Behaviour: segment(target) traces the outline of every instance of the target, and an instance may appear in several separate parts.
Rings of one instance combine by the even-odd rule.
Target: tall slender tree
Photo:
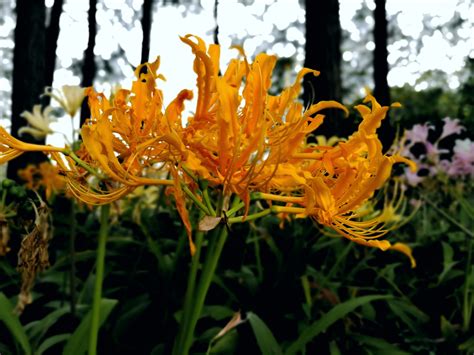
[[[142,48],[141,57],[141,62],[142,64],[149,61],[150,43],[151,27],[152,23],[153,5],[153,0],[144,0],[142,8],[143,13],[142,14],[141,22],[143,34]]]
[[[320,71],[320,75],[317,77],[310,75],[305,76],[303,98],[306,105],[322,100],[341,100],[341,52],[340,48],[341,44],[341,29],[339,17],[339,4],[338,0],[332,0],[318,1],[306,0],[305,25],[306,29],[305,60],[304,66],[313,69]],[[324,124],[317,132],[329,135],[335,134],[340,136],[341,132],[340,115],[334,111],[330,111],[326,113],[327,117]]]
[[[15,48],[14,46],[13,71],[12,106],[11,134],[17,137],[20,127],[27,125],[27,121],[19,115],[24,111],[31,111],[34,105],[39,103],[41,95],[44,89],[44,76],[40,74],[45,72],[45,6],[44,1],[36,0],[17,0],[16,5],[17,22],[14,34]],[[18,179],[17,172],[19,169],[23,168],[29,163],[36,163],[46,159],[42,153],[32,154],[24,154],[8,164],[7,174],[9,178]],[[44,143],[44,141],[37,141],[31,135],[26,135],[21,138],[28,142]]]
[[[88,21],[89,36],[88,37],[88,44],[86,49],[84,53],[84,58],[82,68],[82,76],[81,87],[87,87],[92,86],[93,82],[96,72],[96,66],[94,53],[95,41],[97,30],[96,14],[97,10],[97,0],[89,0]],[[80,125],[82,126],[86,119],[90,116],[90,112],[89,107],[87,103],[87,97],[82,104],[80,120]]]
[[[213,13],[215,24],[214,30],[213,33],[213,38],[214,44],[219,44],[219,38],[218,40],[219,34],[218,13],[219,0],[215,0],[214,3],[214,9]]]
[[[374,12],[374,39],[375,45],[373,62],[374,70],[374,82],[375,86],[374,90],[374,94],[379,102],[385,105],[390,104],[390,92],[387,79],[389,68],[387,59],[388,55],[387,45],[388,35],[387,29],[388,25],[385,6],[386,4],[386,0],[375,0],[376,6]]]
[[[46,39],[45,62],[45,86],[52,86],[54,77],[55,66],[56,62],[56,57],[57,41],[59,36],[60,30],[60,18],[62,11],[63,4],[64,0],[55,0],[52,7],[51,12],[49,24],[46,30]],[[48,105],[50,97],[48,96],[43,97],[48,101],[44,102]]]
[[[374,39],[375,45],[373,62],[374,70],[374,97],[383,105],[390,105],[390,90],[387,78],[389,70],[388,59],[387,61],[388,53],[387,45],[388,43],[388,23],[386,13],[386,0],[375,0],[376,6],[374,10]],[[382,122],[382,124],[378,131],[379,136],[385,150],[390,147],[395,137],[395,133],[390,121],[390,116],[387,116]]]

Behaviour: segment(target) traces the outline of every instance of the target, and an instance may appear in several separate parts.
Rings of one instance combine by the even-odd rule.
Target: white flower
[[[75,85],[64,85],[61,90],[49,88],[46,88],[44,95],[49,96],[58,102],[63,109],[72,117],[74,117],[76,113],[81,106],[85,96],[85,89],[79,86]]]
[[[27,133],[34,137],[35,139],[40,140],[44,139],[48,134],[55,133],[49,128],[50,123],[54,120],[51,116],[52,106],[47,106],[41,113],[41,105],[34,105],[32,113],[25,111],[19,115],[26,119],[31,127],[21,127],[18,132],[19,135],[22,135],[23,133]]]

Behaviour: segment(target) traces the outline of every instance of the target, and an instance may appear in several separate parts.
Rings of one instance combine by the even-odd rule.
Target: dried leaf
[[[242,320],[241,314],[240,312],[236,312],[231,319],[226,325],[225,327],[220,330],[220,332],[211,340],[214,341],[223,336],[230,331],[246,320]]]
[[[223,198],[223,202],[222,209],[224,211],[229,211],[230,201],[232,194],[225,194]]]
[[[222,219],[222,217],[204,216],[199,223],[198,228],[201,231],[208,231],[213,229],[219,224]]]
[[[4,256],[11,250],[8,246],[8,244],[10,237],[8,224],[5,218],[1,215],[0,216],[0,256]]]
[[[21,314],[27,304],[31,304],[32,300],[31,290],[34,284],[37,274],[45,270],[50,265],[49,260],[48,245],[52,235],[52,231],[49,223],[50,211],[42,200],[38,208],[33,204],[36,216],[33,230],[23,237],[20,250],[18,254],[18,266],[17,268],[21,275],[22,283],[15,312]]]

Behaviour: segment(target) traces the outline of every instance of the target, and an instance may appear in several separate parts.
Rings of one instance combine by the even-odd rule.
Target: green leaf
[[[468,339],[468,340],[458,346],[459,350],[468,351],[474,351],[474,336],[473,336]]]
[[[34,347],[36,348],[35,344],[39,344],[43,336],[44,336],[51,326],[55,324],[58,320],[60,318],[64,315],[70,312],[70,306],[65,306],[60,308],[53,311],[46,316],[42,319],[38,321],[34,321],[30,323],[25,326],[27,333],[32,342]]]
[[[200,319],[208,317],[218,321],[220,321],[226,318],[232,317],[235,312],[232,309],[225,306],[213,305],[209,306],[204,306],[199,318]],[[174,319],[179,322],[183,314],[183,310],[177,310],[173,315]]]
[[[38,348],[35,353],[35,355],[41,355],[47,350],[53,346],[59,343],[64,342],[68,339],[69,339],[71,335],[72,334],[69,333],[65,334],[61,334],[52,336],[46,339]]]
[[[371,321],[375,321],[376,317],[376,311],[374,307],[369,303],[368,303],[362,306],[362,314],[364,318],[369,320]]]
[[[207,354],[230,354],[234,353],[239,341],[239,336],[236,329],[232,329],[227,333],[210,344],[208,349]]]
[[[443,316],[445,315],[441,315],[440,325],[441,333],[446,340],[449,341],[455,339],[456,335],[456,332],[454,326],[449,322],[450,321]]]
[[[94,258],[96,255],[96,251],[94,250],[85,250],[87,251],[76,252],[75,255],[75,262],[78,263],[83,261],[87,261]],[[70,265],[70,256],[68,255],[63,257],[62,257],[57,260],[54,265],[53,265],[48,269],[47,273],[50,273],[57,270],[67,266]]]
[[[150,305],[151,301],[148,294],[142,294],[141,296],[135,297],[131,299],[126,303],[122,305],[119,315],[116,320],[114,326],[114,338],[127,337],[127,331],[135,324],[137,319],[143,314]]]
[[[10,302],[4,294],[0,292],[0,319],[10,331],[15,340],[21,347],[26,355],[31,355],[31,346],[28,339],[23,327],[20,322],[18,317],[13,314],[13,308]]]
[[[329,351],[330,355],[341,355],[341,352],[336,342],[335,341],[331,341],[329,345]]]
[[[440,285],[446,279],[451,278],[453,277],[447,277],[450,272],[451,272],[453,268],[459,262],[453,260],[454,253],[453,249],[448,243],[442,242],[443,254],[443,269],[441,273],[439,274],[438,278],[437,285]]]
[[[151,355],[165,355],[165,345],[163,344],[157,344],[152,350],[150,354]]]
[[[360,334],[356,334],[351,336],[360,343],[364,344],[366,346],[373,348],[376,350],[381,351],[380,354],[389,355],[409,355],[410,353],[401,350],[396,346],[388,342],[382,338],[378,338]]]
[[[5,260],[1,260],[0,263],[0,270],[4,276],[7,276],[11,279],[9,280],[15,281],[15,277],[17,274],[17,273],[16,269],[7,262]]]
[[[467,200],[461,197],[459,197],[458,200],[466,213],[468,214],[471,219],[474,219],[474,208],[472,204]]]
[[[419,333],[419,323],[429,321],[429,317],[415,306],[409,303],[403,301],[397,300],[390,300],[388,303],[389,308],[393,311],[393,313],[397,316],[415,333]]]
[[[89,311],[83,319],[67,343],[63,351],[63,355],[80,355],[84,354],[87,350],[89,342],[91,320],[92,316],[92,311]],[[102,325],[118,302],[117,300],[107,299],[102,299],[100,309],[100,317],[99,324]]]
[[[445,265],[453,262],[453,258],[454,254],[453,248],[449,244],[445,242],[441,242],[443,251],[443,261]]]
[[[343,303],[337,305],[319,319],[306,328],[297,340],[287,349],[286,354],[295,354],[299,351],[303,350],[306,344],[310,342],[314,338],[321,333],[325,331],[333,324],[337,321],[342,319],[349,313],[353,311],[358,307],[377,300],[390,299],[394,297],[390,295],[370,295],[351,299]]]
[[[262,354],[272,354],[276,355],[278,354],[282,354],[281,348],[274,337],[271,331],[267,326],[255,313],[249,312],[247,315],[247,320],[249,321],[257,341],[259,347]]]
[[[12,352],[11,346],[9,347],[2,343],[0,343],[0,354],[5,355],[15,355]]]
[[[200,316],[200,318],[209,317],[218,321],[222,320],[226,318],[232,317],[235,312],[235,311],[228,307],[219,305],[210,305],[208,306],[204,306]]]

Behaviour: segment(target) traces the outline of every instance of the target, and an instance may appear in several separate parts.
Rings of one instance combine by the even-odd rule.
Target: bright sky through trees
[[[245,38],[244,47],[249,55],[262,50],[273,52],[281,57],[290,57],[295,55],[300,64],[303,60],[304,33],[292,24],[304,22],[304,10],[299,7],[298,0],[272,0],[256,1],[253,5],[245,6],[237,1],[222,1],[219,10],[220,41],[224,49],[240,38]],[[187,47],[176,40],[180,34],[194,33],[211,42],[214,23],[212,15],[215,0],[202,0],[202,7],[186,11],[185,6],[160,6],[154,18],[152,33],[151,56],[162,55],[162,73],[173,73],[173,81],[178,88],[182,84],[194,81],[193,75],[186,72],[192,59]],[[393,67],[389,76],[389,84],[396,87],[407,83],[414,85],[417,78],[423,71],[437,69],[442,70],[451,75],[463,67],[466,54],[474,55],[473,30],[472,21],[459,29],[459,34],[463,39],[452,46],[438,29],[432,36],[426,36],[422,38],[423,47],[418,55],[410,54],[406,64]],[[118,60],[125,74],[129,71],[130,65],[137,65],[140,59],[141,31],[138,17],[133,13],[140,10],[141,0],[134,0],[132,9],[119,0],[105,0],[103,4],[99,3],[98,18],[100,29],[97,40],[96,53],[107,61],[119,45],[125,52],[126,60]],[[447,22],[454,14],[456,7],[453,0],[388,0],[387,5],[388,15],[397,14],[397,18],[403,34],[417,38],[423,29],[423,15],[428,14],[433,17],[433,24],[441,24]],[[66,15],[61,18],[62,29],[59,41],[58,52],[61,67],[68,68],[73,62],[81,59],[87,42],[87,25],[86,20],[87,2],[68,0],[65,6]],[[351,22],[355,12],[361,5],[363,0],[341,1],[341,19],[342,27],[351,33],[351,38],[356,41],[360,39],[359,29]],[[55,85],[78,83],[79,79],[66,69],[60,69],[56,74]],[[300,49],[292,44],[275,43],[274,27],[280,30],[287,30],[287,38],[300,44]],[[402,39],[391,44],[389,60],[393,65],[403,53],[399,50],[406,41]],[[466,1],[458,5],[467,20],[469,13],[473,14],[474,8]],[[226,62],[235,54],[230,51],[222,51],[222,61]],[[367,42],[364,49],[370,51],[374,49],[373,42]],[[449,84],[453,89],[459,86],[457,78]],[[352,57],[351,53],[344,53],[344,59],[349,62]],[[123,26],[114,14],[119,14],[127,28]],[[375,6],[373,1],[366,1],[370,10]],[[366,18],[370,26],[372,18]],[[124,83],[131,81],[129,76]],[[264,13],[266,3],[269,7]]]
[[[387,15],[395,15],[403,35],[419,39],[423,29],[423,15],[430,15],[434,26],[444,24],[452,18],[457,10],[466,21],[458,30],[458,40],[450,44],[450,34],[441,28],[434,31],[431,36],[425,35],[421,38],[422,48],[417,52],[415,43],[410,43],[404,38],[389,42],[389,62],[392,67],[388,78],[390,86],[400,86],[407,83],[420,90],[428,87],[427,81],[417,82],[421,74],[428,70],[441,70],[447,74],[450,88],[455,89],[461,84],[457,73],[464,67],[466,55],[474,56],[474,6],[468,1],[442,0],[387,0]],[[219,23],[219,37],[222,47],[222,64],[238,54],[235,50],[224,50],[234,43],[242,43],[249,56],[262,50],[283,57],[295,57],[297,71],[304,61],[304,11],[297,0],[259,0],[247,6],[236,0],[221,1],[218,11]],[[160,0],[153,19],[151,38],[150,58],[161,55],[161,71],[168,80],[161,85],[165,94],[165,103],[170,102],[181,89],[194,87],[195,76],[192,70],[192,56],[188,47],[177,40],[180,35],[192,33],[211,43],[214,26],[213,10],[214,0],[201,0],[201,6],[195,5],[164,6]],[[96,41],[95,53],[106,61],[112,58],[120,47],[123,54],[116,61],[119,67],[117,77],[113,77],[102,68],[98,70],[97,90],[109,92],[116,83],[129,88],[133,75],[133,66],[139,65],[142,35],[140,23],[140,11],[143,0],[130,0],[131,7],[123,0],[103,0],[98,3],[97,17],[99,29]],[[61,21],[61,30],[58,42],[58,68],[55,74],[54,86],[79,84],[80,79],[70,68],[81,60],[87,44],[87,16],[88,2],[80,0],[66,0]],[[371,11],[375,6],[373,0],[341,0],[340,5],[341,26],[350,33],[351,40],[357,42],[364,40],[361,31],[352,21],[354,15],[364,2]],[[6,17],[0,22],[0,60],[3,66],[10,62],[13,45],[12,36],[15,23],[14,18]],[[353,68],[357,67],[357,56],[370,54],[374,47],[373,42],[369,40],[356,46],[359,53],[343,50],[343,60]],[[0,69],[0,89],[5,95],[11,91],[11,85],[7,76]],[[0,120],[7,124],[9,109],[6,102],[0,102]],[[59,122],[54,129],[69,132],[71,127],[62,127]],[[373,27],[373,17],[367,16],[365,20],[367,26]],[[9,1],[1,1],[0,12],[7,8]],[[371,83],[369,77],[367,82],[361,82],[359,90]],[[47,6],[52,6],[52,0],[47,0]],[[54,140],[63,138],[60,133]]]

